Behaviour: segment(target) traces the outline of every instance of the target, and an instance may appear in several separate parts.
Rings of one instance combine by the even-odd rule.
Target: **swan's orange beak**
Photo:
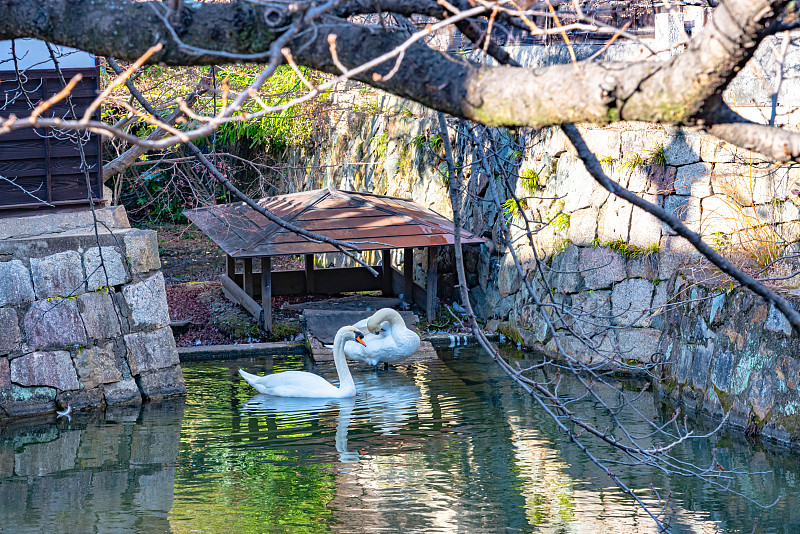
[[[365,346],[367,346],[366,345],[363,339],[363,335],[359,332],[360,333],[357,333],[355,337],[355,341]]]

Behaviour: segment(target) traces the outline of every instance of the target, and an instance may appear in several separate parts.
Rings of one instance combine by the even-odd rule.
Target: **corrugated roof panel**
[[[265,198],[258,201],[261,206],[278,216],[304,229],[330,238],[354,243],[362,250],[376,250],[390,248],[420,248],[454,244],[452,221],[407,199],[362,193],[324,189]],[[300,235],[284,229],[243,203],[235,203],[188,210],[184,214],[228,254],[235,257],[261,257],[296,254],[312,254],[338,251],[333,246],[308,240]],[[462,229],[462,243],[483,243],[482,239]]]

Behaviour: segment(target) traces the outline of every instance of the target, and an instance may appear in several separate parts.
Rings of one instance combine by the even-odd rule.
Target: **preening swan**
[[[396,311],[390,308],[384,308],[379,310],[368,319],[355,324],[356,328],[364,323],[370,333],[364,337],[364,342],[360,345],[350,341],[344,344],[344,353],[351,359],[363,361],[377,367],[378,363],[396,363],[404,360],[416,351],[420,343],[420,338],[416,333],[406,327],[401,315]]]
[[[364,345],[363,336],[354,326],[344,326],[338,330],[334,340],[333,352],[334,360],[339,379],[339,387],[334,386],[322,377],[312,373],[301,371],[289,371],[263,376],[252,375],[240,369],[239,373],[245,380],[259,392],[268,395],[283,397],[327,398],[342,398],[353,397],[356,392],[355,385],[347,365],[344,350],[345,342]]]

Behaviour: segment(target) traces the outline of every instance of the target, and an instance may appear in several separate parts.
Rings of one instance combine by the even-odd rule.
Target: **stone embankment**
[[[54,412],[58,405],[76,410],[92,406],[138,404],[145,400],[183,394],[185,387],[171,330],[163,278],[161,273],[155,232],[130,228],[124,208],[107,208],[96,211],[99,224],[95,236],[94,219],[89,211],[0,219],[0,419]]]
[[[560,343],[571,353],[588,361],[605,359],[663,374],[663,391],[691,406],[717,415],[730,408],[733,422],[784,440],[800,438],[800,401],[797,394],[798,342],[782,315],[757,298],[706,271],[693,248],[657,219],[608,193],[593,181],[558,128],[531,132],[495,131],[487,162],[481,162],[473,139],[451,131],[452,145],[461,147],[467,184],[462,215],[467,229],[490,240],[490,244],[466,252],[465,259],[472,304],[479,317],[526,346],[555,355],[555,341],[528,289],[561,311],[564,321],[556,321]],[[667,209],[719,250],[763,263],[764,255],[800,241],[800,217],[795,190],[800,188],[800,168],[775,166],[758,156],[692,131],[623,123],[606,128],[583,128],[584,137],[613,179],[647,200]],[[322,182],[304,184],[372,192],[407,197],[442,214],[451,215],[437,123],[416,105],[387,97],[365,106],[386,110],[387,116],[356,111],[332,117],[330,141],[313,156]],[[450,256],[440,255],[440,298],[456,299]],[[517,268],[502,237],[501,216],[510,224],[521,269]],[[416,281],[424,286],[425,255],[415,257]],[[528,241],[522,214],[531,222],[532,240]],[[495,201],[491,181],[501,204]]]

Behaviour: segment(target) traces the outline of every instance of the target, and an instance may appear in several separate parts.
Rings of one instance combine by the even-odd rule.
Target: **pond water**
[[[61,419],[19,423],[0,431],[0,532],[205,532],[212,533],[299,532],[517,532],[633,534],[657,532],[654,524],[572,445],[554,427],[528,397],[476,348],[442,350],[440,360],[419,362],[376,373],[370,368],[353,366],[358,393],[355,399],[334,402],[275,400],[258,395],[236,374],[239,367],[258,373],[273,365],[268,359],[184,364],[188,396],[184,399]],[[630,468],[619,470],[638,488],[655,487],[662,495],[673,494],[666,513],[675,532],[711,533],[720,532],[800,533],[800,504],[796,485],[800,476],[800,456],[780,447],[746,441],[737,434],[724,432],[710,442],[690,442],[680,453],[701,463],[711,458],[711,447],[718,447],[720,463],[770,473],[739,479],[735,488],[767,503],[780,496],[777,506],[764,510],[738,496],[716,492],[693,480]],[[303,358],[274,361],[274,371],[305,368]],[[654,417],[661,417],[664,407],[653,396],[646,400]],[[320,364],[313,369],[329,378],[336,374],[331,364]]]

